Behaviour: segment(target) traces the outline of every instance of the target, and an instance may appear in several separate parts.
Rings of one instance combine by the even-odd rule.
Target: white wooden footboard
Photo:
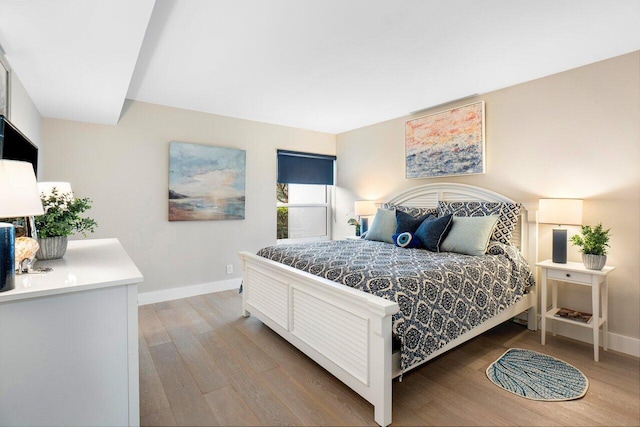
[[[247,252],[240,252],[243,271],[243,311],[245,316],[253,315],[275,331],[375,406],[374,419],[380,425],[385,426],[391,424],[392,358],[392,315],[399,311],[398,304],[379,297],[361,292]]]

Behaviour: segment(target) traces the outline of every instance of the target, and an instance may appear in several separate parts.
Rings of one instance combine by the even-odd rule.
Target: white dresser
[[[67,252],[62,259],[37,262],[36,267],[53,267],[53,271],[43,274],[16,275],[16,290],[0,293],[0,425],[22,426],[45,425],[85,426],[98,425],[118,426],[139,424],[139,392],[137,284],[144,278],[116,238],[70,241]]]

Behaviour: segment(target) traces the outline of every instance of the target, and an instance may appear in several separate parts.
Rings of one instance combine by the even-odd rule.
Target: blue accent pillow
[[[426,219],[429,217],[436,217],[430,213],[415,217],[405,212],[396,210],[396,234],[400,234],[406,232],[415,233],[417,229],[422,223]]]
[[[393,239],[396,246],[404,248],[420,248],[421,244],[420,240],[411,232],[404,232],[402,233],[394,234]]]
[[[425,219],[416,231],[415,235],[418,237],[423,247],[433,252],[440,252],[440,246],[441,244],[447,236],[451,228],[453,220],[452,221],[453,215],[449,214],[436,219],[429,218]]]

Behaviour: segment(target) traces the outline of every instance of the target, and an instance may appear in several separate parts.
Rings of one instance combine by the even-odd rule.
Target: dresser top
[[[142,282],[143,276],[116,238],[110,239],[94,239],[69,241],[67,251],[62,259],[35,262],[35,269],[50,267],[54,270],[45,273],[15,275],[15,289],[0,293],[0,304],[5,302],[96,289]]]

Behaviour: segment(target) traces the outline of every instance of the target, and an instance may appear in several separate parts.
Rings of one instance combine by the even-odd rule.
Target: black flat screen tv
[[[31,163],[37,176],[38,156],[38,148],[21,132],[1,114],[0,117],[0,159],[26,161]]]

